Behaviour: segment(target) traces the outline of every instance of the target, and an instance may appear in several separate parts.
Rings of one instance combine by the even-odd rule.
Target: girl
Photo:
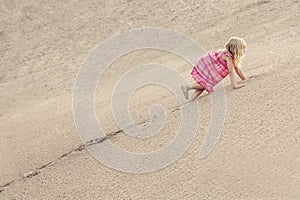
[[[215,91],[212,88],[229,74],[230,75],[231,85],[233,89],[237,89],[246,85],[244,84],[237,85],[234,72],[234,70],[242,80],[246,80],[247,78],[244,74],[240,68],[240,61],[244,55],[246,50],[247,46],[246,42],[242,39],[237,37],[231,37],[225,46],[225,49],[217,51],[212,51],[207,54],[200,57],[196,65],[195,65],[190,73],[193,78],[197,83],[190,86],[185,85],[181,86],[184,95],[187,100],[188,98],[188,90],[194,89],[195,91],[192,97],[191,101],[195,100],[205,89],[209,94]]]

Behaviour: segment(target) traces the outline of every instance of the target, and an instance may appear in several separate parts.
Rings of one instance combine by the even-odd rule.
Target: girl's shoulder
[[[218,50],[213,50],[208,53],[210,54],[214,54],[214,55],[222,57],[225,56],[233,58],[233,55],[226,49],[220,49]]]
[[[225,56],[232,58],[233,57],[232,53],[227,50],[227,49],[223,50],[220,50],[220,53]]]
[[[227,50],[221,49],[222,50],[218,50],[218,52],[219,56],[223,59],[222,60],[226,62],[229,58],[229,61],[231,59],[232,60],[233,59],[233,55]]]

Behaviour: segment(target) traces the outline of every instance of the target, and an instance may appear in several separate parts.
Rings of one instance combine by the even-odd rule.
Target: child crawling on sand
[[[244,84],[237,84],[235,77],[235,71],[242,80],[246,80],[247,78],[244,74],[240,68],[240,61],[244,55],[246,50],[247,46],[246,42],[242,39],[237,37],[233,37],[225,44],[225,49],[217,51],[212,51],[204,55],[199,58],[197,64],[193,68],[190,74],[196,82],[196,83],[190,86],[186,85],[181,86],[184,95],[187,100],[188,98],[188,91],[192,89],[195,91],[191,99],[191,101],[195,100],[205,89],[209,94],[214,92],[213,87],[222,80],[229,74],[232,88],[237,89],[246,85]]]

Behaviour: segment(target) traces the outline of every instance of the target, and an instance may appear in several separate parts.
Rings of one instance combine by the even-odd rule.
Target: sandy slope
[[[0,49],[1,53],[0,90],[0,161],[0,186],[15,180],[0,193],[0,199],[96,199],[165,199],[169,198],[206,199],[300,199],[300,132],[299,103],[300,19],[300,2],[295,0],[277,1],[195,1],[125,1],[99,2],[91,0],[83,1],[9,1],[5,0],[0,2]],[[245,38],[249,47],[243,63],[243,69],[247,75],[255,75],[254,79],[247,81],[247,87],[233,91],[226,86],[227,100],[227,115],[224,130],[213,152],[205,160],[199,160],[197,155],[210,121],[210,97],[205,94],[198,100],[201,113],[200,127],[194,143],[182,157],[169,167],[154,173],[135,175],[123,173],[107,168],[98,162],[85,150],[75,152],[61,159],[56,158],[79,146],[81,142],[76,132],[72,116],[72,91],[75,78],[81,64],[89,52],[101,41],[114,34],[143,26],[155,26],[173,29],[185,33],[198,41],[208,50],[222,47],[231,35],[236,35]],[[155,62],[171,65],[192,82],[189,76],[190,66],[174,55],[153,51],[141,51],[122,57],[113,64],[97,94],[96,105],[98,118],[106,133],[114,132],[118,129],[112,118],[109,102],[110,92],[118,78],[126,71],[139,64]],[[138,152],[153,150],[165,145],[174,135],[178,128],[179,110],[169,115],[166,126],[160,136],[146,141],[136,140],[121,133],[111,138],[115,143],[124,148]],[[137,121],[147,120],[147,108],[153,103],[158,102],[163,104],[168,111],[178,107],[176,99],[161,88],[153,87],[136,93],[132,101],[132,114]],[[47,167],[34,177],[22,179],[23,174],[34,170],[51,161],[56,163]]]

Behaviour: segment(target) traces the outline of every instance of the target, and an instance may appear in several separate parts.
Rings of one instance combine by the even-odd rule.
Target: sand
[[[295,0],[215,1],[147,1],[126,0],[102,2],[93,0],[79,1],[13,1],[3,0],[0,4],[0,59],[1,63],[0,80],[0,199],[300,199],[300,151],[299,66],[300,56],[300,2]],[[243,37],[249,45],[243,63],[243,70],[247,76],[254,75],[253,79],[246,81],[247,86],[237,90],[231,90],[229,78],[225,78],[226,104],[227,114],[223,131],[213,151],[204,159],[198,159],[199,149],[205,137],[211,117],[211,97],[205,91],[197,101],[201,115],[196,137],[187,152],[168,167],[151,173],[135,174],[120,172],[105,166],[99,162],[84,148],[77,149],[82,143],[76,131],[72,111],[72,93],[76,77],[81,65],[89,53],[101,42],[113,35],[141,27],[159,27],[171,29],[181,32],[195,39],[207,50],[222,48],[227,40],[232,36]],[[167,144],[177,131],[180,120],[180,106],[172,94],[160,87],[150,87],[135,93],[130,103],[132,116],[139,124],[149,120],[148,109],[152,103],[162,103],[168,112],[166,125],[161,134],[145,141],[133,138],[121,132],[111,135],[110,140],[122,148],[135,152],[149,152]],[[153,62],[171,65],[192,83],[189,73],[192,67],[178,57],[165,52],[150,50],[142,50],[122,57],[112,64],[97,90],[96,107],[98,119],[105,134],[114,133],[119,129],[113,118],[109,99],[114,85],[123,74],[137,65]]]

